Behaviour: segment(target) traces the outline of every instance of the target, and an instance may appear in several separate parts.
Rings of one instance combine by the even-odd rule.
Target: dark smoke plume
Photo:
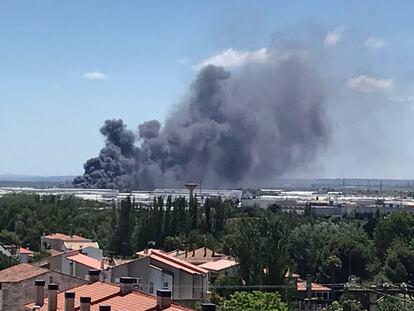
[[[157,187],[181,187],[187,181],[200,182],[207,187],[235,187],[262,184],[269,182],[278,176],[308,165],[314,159],[317,152],[327,142],[327,132],[323,101],[323,92],[315,71],[309,67],[306,58],[295,53],[288,54],[284,53],[282,58],[274,51],[266,62],[247,65],[230,73],[221,67],[207,66],[201,69],[191,86],[188,96],[175,111],[168,116],[163,126],[156,120],[148,121],[138,126],[138,133],[128,130],[122,120],[107,120],[100,131],[106,138],[105,146],[97,157],[89,160],[84,164],[85,174],[74,179],[75,186],[88,187],[130,189],[147,189]]]

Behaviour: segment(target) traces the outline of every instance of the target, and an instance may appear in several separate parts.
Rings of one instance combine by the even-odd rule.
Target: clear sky
[[[179,102],[196,72],[195,66],[231,48],[236,57],[241,57],[240,51],[252,53],[268,46],[281,32],[306,42],[309,33],[314,33],[312,45],[318,45],[331,60],[323,64],[329,67],[325,75],[346,81],[349,90],[360,91],[363,97],[372,90],[386,94],[387,103],[403,106],[404,125],[399,131],[400,143],[405,146],[401,157],[394,159],[406,165],[414,158],[409,154],[414,148],[412,117],[414,101],[413,83],[414,73],[414,36],[413,1],[167,1],[41,1],[4,1],[0,3],[0,173],[46,175],[80,175],[84,161],[96,155],[104,142],[98,130],[106,118],[122,118],[132,129],[145,120],[156,118],[163,120],[173,105]],[[391,171],[377,173],[385,177],[414,177],[414,169],[406,174],[402,167],[394,166]],[[346,168],[338,164],[333,169],[320,175],[342,174]],[[375,167],[360,176],[375,177]],[[388,121],[392,124],[400,123],[398,114]],[[348,155],[343,153],[339,160],[347,159]],[[364,159],[363,155],[347,163]],[[229,59],[215,58],[218,63]],[[351,96],[342,102],[351,101]],[[344,142],[352,141],[347,137]]]

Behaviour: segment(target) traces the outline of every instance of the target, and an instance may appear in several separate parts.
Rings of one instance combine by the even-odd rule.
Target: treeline
[[[36,251],[40,250],[40,238],[44,233],[59,232],[70,234],[78,234],[95,239],[100,240],[104,246],[108,244],[107,237],[113,231],[108,220],[112,210],[100,209],[100,205],[95,202],[82,200],[71,196],[63,198],[55,196],[44,196],[21,194],[11,194],[0,197],[0,237]]]
[[[299,273],[303,277],[310,273],[315,280],[324,283],[345,283],[352,274],[364,281],[401,283],[414,280],[414,214],[403,213],[383,216],[378,214],[360,215],[353,219],[341,218],[327,218],[283,213],[277,208],[262,209],[250,207],[236,209],[236,203],[218,198],[207,199],[201,206],[195,199],[188,202],[183,198],[172,200],[170,196],[165,202],[160,198],[156,198],[149,207],[141,207],[129,198],[111,207],[73,197],[63,197],[14,194],[0,198],[0,236],[36,251],[40,249],[40,238],[43,233],[60,232],[68,234],[79,234],[98,241],[101,247],[114,256],[129,256],[147,247],[161,248],[167,251],[177,248],[184,249],[207,246],[217,251],[234,256],[240,263],[238,279],[231,282],[256,285],[283,284],[286,271]],[[229,282],[229,280],[218,280],[218,282]]]
[[[201,247],[207,244],[212,247],[217,247],[217,242],[220,238],[226,222],[231,216],[235,202],[214,198],[207,199],[201,207],[196,200],[187,201],[181,197],[174,200],[169,196],[165,204],[161,197],[155,199],[150,207],[142,207],[129,198],[109,207],[93,201],[86,201],[70,196],[43,196],[23,194],[12,194],[0,198],[0,237],[35,251],[40,250],[40,238],[44,233],[60,232],[68,234],[78,234],[96,240],[104,250],[115,256],[131,256],[136,251],[148,247],[155,247],[169,250],[178,247]]]
[[[359,215],[360,219],[307,217],[291,214],[267,212],[260,217],[245,217],[238,219],[227,235],[224,247],[237,258],[240,263],[240,278],[247,284],[283,284],[284,274],[288,271],[298,273],[304,278],[308,273],[317,281],[330,284],[347,282],[350,276],[358,277],[361,282],[370,281],[377,284],[386,282],[397,283],[407,282],[410,284],[414,278],[414,214],[401,213],[385,216],[375,215]]]
[[[167,251],[177,248],[181,249],[208,246],[212,248],[218,248],[218,241],[221,237],[224,229],[225,224],[232,214],[235,209],[235,203],[229,200],[223,200],[220,198],[207,198],[201,207],[197,201],[193,199],[188,202],[182,196],[173,200],[170,195],[165,202],[162,197],[155,198],[150,207],[136,208],[136,204],[129,198],[121,202],[119,208],[114,216],[117,220],[116,228],[111,248],[115,255],[129,256],[136,250],[141,250],[148,247],[159,248],[163,249]]]

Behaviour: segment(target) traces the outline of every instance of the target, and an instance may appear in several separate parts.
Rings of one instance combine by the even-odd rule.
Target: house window
[[[149,294],[153,294],[154,292],[154,283],[153,282],[149,282]]]
[[[169,285],[169,283],[167,282],[163,282],[163,289],[168,289]]]
[[[142,278],[137,278],[137,281],[135,286],[134,284],[134,288],[138,290],[141,290],[142,292],[143,287],[142,285],[143,281],[142,283]]]

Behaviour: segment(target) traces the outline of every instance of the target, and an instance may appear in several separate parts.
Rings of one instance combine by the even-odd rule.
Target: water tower
[[[197,184],[195,183],[186,183],[185,186],[189,191],[189,199],[192,200],[193,196],[193,192],[194,190],[197,186]]]

